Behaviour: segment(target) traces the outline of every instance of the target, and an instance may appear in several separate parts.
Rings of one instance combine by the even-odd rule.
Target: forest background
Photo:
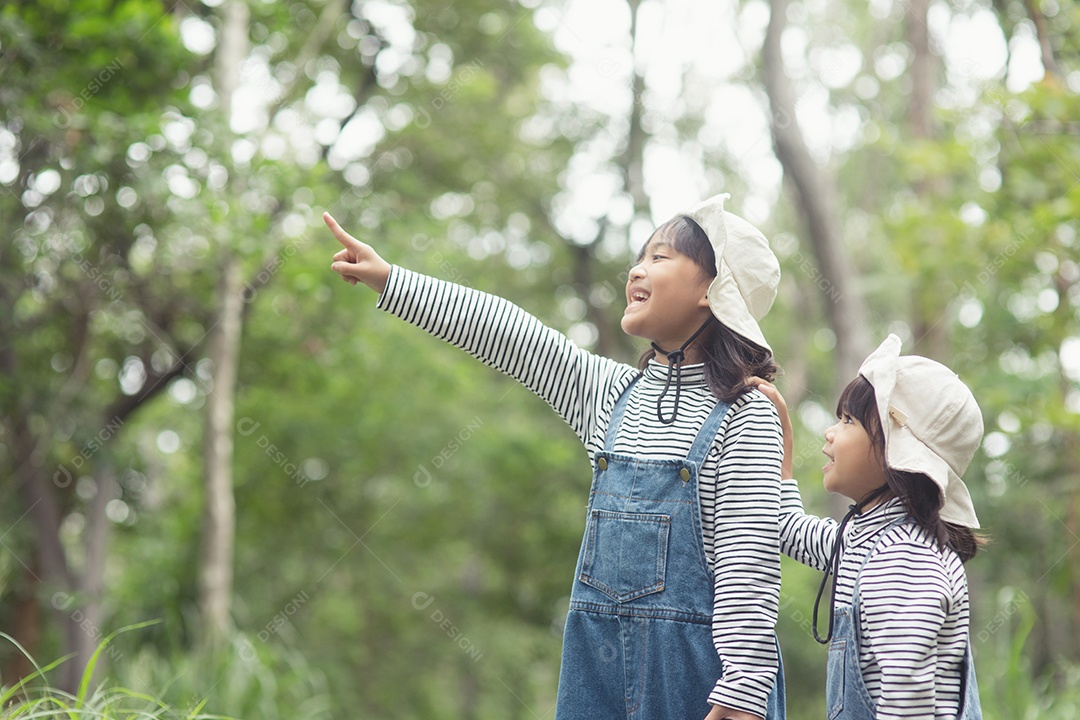
[[[797,413],[796,472],[811,512],[840,510],[820,487],[821,437],[838,391],[885,333],[898,332],[907,350],[946,361],[975,390],[988,432],[967,479],[992,545],[967,566],[973,600],[971,635],[987,718],[1077,718],[1080,703],[1080,7],[1064,0],[745,0],[738,2],[419,0],[8,0],[0,10],[0,624],[0,683],[15,696],[87,708],[134,702],[156,716],[220,714],[243,718],[551,718],[564,617],[590,475],[582,447],[545,404],[507,378],[376,309],[373,293],[341,283],[327,268],[337,245],[318,218],[325,208],[392,262],[511,298],[585,347],[632,363],[641,349],[617,329],[628,262],[651,228],[701,197],[730,191],[730,207],[763,227],[784,267],[778,300],[763,326],[785,371],[778,383]],[[785,560],[780,622],[792,719],[821,717],[825,653],[808,632],[817,574]],[[65,660],[36,679],[32,662]]]

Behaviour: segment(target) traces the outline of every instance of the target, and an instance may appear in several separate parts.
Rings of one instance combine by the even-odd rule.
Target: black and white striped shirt
[[[725,418],[698,476],[705,548],[714,565],[715,583],[712,636],[725,670],[708,701],[763,716],[778,666],[774,638],[780,586],[778,522],[783,434],[773,404],[756,389],[738,398]],[[581,439],[591,460],[602,449],[615,402],[639,372],[633,367],[585,351],[512,303],[495,296],[394,267],[377,306],[447,341],[513,377],[548,402]],[[661,424],[657,417],[657,402],[666,380],[667,366],[653,362],[632,390],[615,441],[615,452],[660,459],[685,458],[700,428],[717,401],[705,383],[701,364],[683,367],[679,411],[674,425]],[[669,391],[662,404],[665,417],[671,416],[675,392]]]
[[[877,718],[955,718],[961,700],[962,670],[969,630],[969,602],[966,575],[960,558],[950,549],[939,550],[928,534],[911,524],[888,526],[907,513],[899,500],[894,498],[854,517],[846,528],[836,587],[836,604],[850,605],[859,570],[880,535],[881,540],[859,579],[861,644],[859,660],[863,679],[877,709]],[[799,562],[824,571],[839,525],[834,519],[805,515],[796,482],[783,482],[781,518],[781,551]]]

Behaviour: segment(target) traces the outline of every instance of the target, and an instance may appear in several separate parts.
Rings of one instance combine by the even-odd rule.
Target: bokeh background
[[[913,352],[945,361],[975,390],[988,433],[967,477],[991,545],[967,565],[973,600],[971,635],[987,718],[1078,718],[1080,709],[1080,11],[1070,0],[754,0],[696,3],[679,0],[214,0],[6,0],[0,8],[0,650],[0,701],[77,706],[96,717],[134,707],[153,717],[326,718],[552,718],[561,638],[590,475],[583,448],[544,403],[505,377],[376,309],[374,293],[342,283],[327,268],[337,245],[318,217],[325,208],[392,262],[511,298],[585,347],[632,363],[642,348],[619,331],[626,269],[653,226],[716,191],[767,233],[785,271],[778,299],[763,325],[786,372],[778,382],[796,413],[796,471],[810,510],[827,515],[843,509],[820,488],[820,434],[861,358],[891,331]],[[792,719],[822,717],[825,653],[808,632],[817,574],[785,560],[780,625]]]

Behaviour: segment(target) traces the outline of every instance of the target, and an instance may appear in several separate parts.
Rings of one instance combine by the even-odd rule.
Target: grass
[[[150,695],[121,687],[111,687],[106,683],[101,683],[92,689],[92,679],[103,651],[119,634],[153,625],[159,621],[151,621],[123,627],[104,638],[93,653],[82,674],[77,691],[73,694],[52,687],[47,680],[47,674],[70,659],[71,655],[63,657],[43,667],[13,638],[5,633],[0,633],[0,637],[15,646],[33,665],[35,671],[10,687],[0,687],[0,718],[9,719],[59,718],[69,720],[92,718],[105,720],[230,720],[222,716],[203,713],[204,700],[187,710],[179,710]]]
[[[1066,663],[1053,668],[1041,675],[1035,673],[1028,651],[1028,639],[1038,620],[1034,608],[1027,602],[1017,603],[1016,620],[1000,638],[976,664],[983,713],[986,720],[1080,720],[1080,666]]]

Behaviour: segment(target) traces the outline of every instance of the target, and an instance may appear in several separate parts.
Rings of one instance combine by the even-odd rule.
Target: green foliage
[[[213,720],[222,716],[202,713],[205,702],[198,702],[185,711],[169,706],[151,692],[140,692],[125,687],[102,684],[90,689],[97,661],[119,634],[147,627],[151,622],[123,627],[104,638],[99,644],[82,674],[77,693],[70,694],[51,686],[46,680],[48,673],[71,658],[62,658],[40,668],[25,649],[7,634],[0,633],[0,638],[9,643],[33,664],[35,671],[10,686],[0,687],[0,718],[26,718],[62,717],[72,720],[80,718],[100,718],[106,720],[139,718],[149,720]]]
[[[544,403],[506,378],[377,310],[373,293],[338,282],[326,267],[337,247],[318,220],[324,208],[393,263],[507,296],[563,332],[587,323],[617,328],[625,255],[573,247],[553,228],[553,202],[575,144],[607,129],[584,108],[557,108],[541,96],[541,77],[567,65],[526,6],[486,1],[344,4],[316,49],[326,2],[249,3],[251,50],[241,71],[277,91],[275,116],[237,132],[224,119],[211,55],[185,50],[179,28],[186,19],[222,31],[217,7],[144,0],[4,3],[0,18],[0,168],[18,166],[0,194],[0,362],[0,476],[14,477],[31,465],[55,495],[61,544],[76,572],[82,569],[97,513],[112,540],[103,573],[102,628],[155,617],[164,622],[111,641],[97,663],[116,682],[94,686],[93,662],[67,694],[41,680],[64,665],[55,663],[8,692],[4,716],[202,717],[203,709],[236,717],[543,717],[554,704],[561,634],[589,479],[581,444]],[[841,188],[844,236],[875,336],[899,331],[908,350],[939,356],[975,388],[992,438],[967,477],[992,545],[970,564],[973,637],[987,717],[1075,717],[1077,648],[1060,628],[1075,627],[1078,448],[1077,377],[1064,367],[1063,346],[1077,337],[1078,100],[1065,81],[1052,77],[1017,95],[990,81],[970,108],[937,111],[938,134],[916,141],[904,130],[909,78],[873,79],[874,58],[904,53],[901,23],[881,22],[859,4],[794,5],[813,47],[859,46],[874,93],[831,87],[831,107],[856,113],[861,131],[833,160]],[[247,283],[234,447],[237,533],[233,644],[214,653],[199,648],[196,604],[205,401],[215,388],[203,341],[216,321],[218,259],[226,251],[239,258]],[[833,410],[832,341],[822,315],[830,288],[820,286],[808,248],[783,229],[801,227],[792,203],[782,198],[768,224],[784,266],[783,292],[765,325],[782,361],[805,388],[794,464],[810,509],[827,515],[831,502],[816,484],[820,421]],[[46,618],[35,655],[60,656],[67,616],[49,602],[56,587],[40,581],[33,504],[7,484],[1,509],[0,623],[15,629],[29,596]],[[820,717],[825,652],[808,634],[817,573],[785,561],[780,623],[792,718]],[[1047,20],[1064,74],[1075,71],[1079,9],[1063,5]],[[752,185],[726,153],[708,149],[703,161],[711,186],[738,194]],[[1016,0],[994,5],[1010,38],[1027,10]],[[373,128],[354,153],[335,144],[350,121]],[[690,114],[671,127],[690,146],[703,120]],[[327,108],[318,87],[336,87],[342,108]],[[616,337],[609,352],[632,360],[632,344]],[[1023,588],[1026,600],[1004,599],[999,588]],[[146,399],[117,423],[124,403]],[[393,29],[378,8],[402,19]]]
[[[71,658],[62,658],[42,668],[34,664],[35,672],[13,685],[0,689],[0,718],[38,718],[43,717],[168,720],[206,720],[234,718],[328,718],[329,696],[321,673],[310,668],[306,660],[295,651],[274,649],[240,636],[219,652],[200,653],[185,649],[165,657],[149,647],[136,647],[131,661],[124,658],[133,648],[116,649],[118,634],[153,626],[156,621],[123,627],[102,640],[82,675],[77,693],[67,693],[46,682],[50,672]],[[94,671],[101,654],[119,659],[117,680],[93,686]],[[0,635],[33,663],[33,658],[7,634]]]
[[[851,32],[848,39],[861,45],[865,62],[852,86],[831,91],[834,108],[856,106],[863,122],[850,150],[835,155],[845,226],[845,249],[858,271],[855,290],[863,297],[874,339],[894,331],[904,339],[905,351],[928,355],[949,364],[972,388],[983,411],[988,439],[965,476],[990,544],[967,567],[972,599],[971,631],[986,717],[1075,717],[1076,612],[1077,564],[1080,395],[1073,344],[1080,335],[1080,269],[1077,264],[1080,158],[1075,140],[1080,98],[1066,79],[1077,69],[1069,38],[1077,9],[1043,7],[1059,70],[1021,93],[1007,91],[1004,76],[960,92],[954,59],[941,62],[940,97],[931,138],[913,138],[907,126],[910,72],[885,81],[875,76],[877,58],[897,52],[911,60],[902,22]],[[808,509],[830,515],[830,502],[819,486],[820,433],[834,407],[831,353],[833,339],[822,312],[829,288],[817,284],[811,249],[788,242],[779,243],[785,277],[777,307],[766,320],[782,361],[792,357],[796,376],[779,381],[789,393],[807,389],[797,413],[795,474],[801,481]],[[824,665],[824,654],[796,630],[782,609],[780,625],[786,657],[804,668]],[[816,586],[785,564],[785,593],[797,593],[789,611],[808,616]],[[1012,19],[1002,23],[1006,38],[1027,21],[1029,4],[1007,2],[993,5]],[[837,28],[806,23],[813,48],[835,47]],[[1009,589],[1025,599],[1003,623],[1001,594]],[[821,717],[823,692],[799,694],[812,705],[808,716]],[[774,216],[782,226],[801,227],[782,205]],[[798,11],[831,13],[836,3]],[[954,13],[982,11],[974,6],[949,8]]]
[[[312,666],[308,659],[294,648],[267,645],[257,638],[236,634],[223,648],[193,650],[177,639],[170,639],[169,648],[162,650],[142,643],[123,650],[132,653],[131,659],[117,664],[116,681],[128,687],[151,689],[159,701],[172,706],[206,708],[233,718],[264,718],[271,720],[302,717],[317,720],[331,717],[332,700],[323,670]]]
[[[992,649],[997,662],[983,663],[979,683],[984,715],[991,720],[1010,718],[1067,720],[1080,714],[1080,666],[1071,662],[1050,672],[1037,672],[1031,660],[1031,634],[1038,620],[1029,594],[1006,586],[998,595],[997,612],[989,623],[975,635],[976,644],[983,649]]]

